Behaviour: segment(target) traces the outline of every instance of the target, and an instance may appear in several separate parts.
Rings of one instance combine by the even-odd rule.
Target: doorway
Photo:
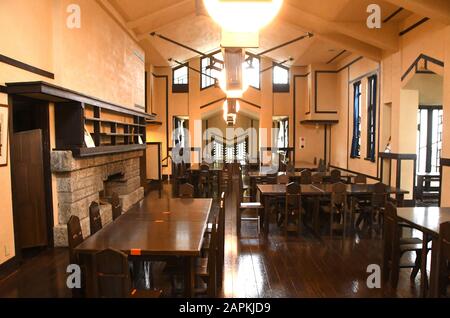
[[[52,193],[50,162],[50,140],[49,117],[49,106],[47,102],[19,96],[10,96],[11,114],[11,165],[14,223],[16,254],[21,258],[34,255],[43,248],[53,246],[53,216]]]

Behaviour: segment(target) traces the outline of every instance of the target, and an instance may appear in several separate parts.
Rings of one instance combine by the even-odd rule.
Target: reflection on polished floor
[[[243,223],[241,239],[236,236],[236,223],[235,198],[232,192],[227,199],[225,257],[225,271],[223,289],[218,296],[229,298],[234,297],[253,298],[264,297],[409,297],[419,296],[420,273],[412,283],[409,279],[409,271],[402,270],[399,285],[396,291],[388,289],[369,289],[366,284],[367,276],[366,269],[369,264],[380,264],[382,239],[378,238],[350,237],[345,240],[324,238],[320,240],[305,229],[303,235],[286,237],[273,223],[268,240],[256,237],[256,226],[253,222]],[[0,278],[0,297],[72,297],[65,285],[66,275],[65,270],[68,263],[68,251],[63,248],[47,250],[30,257],[18,270]],[[155,265],[153,271],[156,286],[163,289],[163,297],[171,297],[170,280],[163,270],[163,266]],[[152,192],[144,199],[150,201],[158,197],[168,197],[170,193],[170,185],[165,185],[162,193]]]

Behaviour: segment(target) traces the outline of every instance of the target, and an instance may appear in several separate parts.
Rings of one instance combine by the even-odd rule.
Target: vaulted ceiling
[[[411,15],[426,16],[450,24],[450,0],[390,0],[376,1],[381,7],[384,22],[381,29],[370,29],[365,25],[368,16],[367,8],[374,0],[330,0],[322,1],[300,0],[285,0],[279,16],[260,33],[260,48],[252,51],[257,53],[279,45],[310,32],[314,34],[313,38],[308,38],[268,53],[267,56],[277,61],[283,61],[293,57],[292,65],[307,65],[313,63],[325,63],[338,60],[353,52],[379,61],[383,51],[397,51],[399,43],[399,23]],[[186,49],[150,35],[152,31],[205,53],[211,52],[220,48],[220,27],[207,15],[201,0],[97,0],[145,50],[148,63],[158,66],[168,66],[168,58],[185,61],[199,55]],[[334,59],[340,52],[346,51]]]

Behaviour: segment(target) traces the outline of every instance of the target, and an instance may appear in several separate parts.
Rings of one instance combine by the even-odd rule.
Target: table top
[[[332,191],[333,184],[318,184],[316,185],[301,185],[301,193],[305,195],[330,195]],[[265,185],[259,184],[256,186],[262,195],[284,195],[286,192],[286,185],[280,184],[269,184]],[[346,184],[347,190],[348,195],[357,195],[370,194],[373,192],[374,184]],[[405,194],[409,193],[408,191],[391,187],[387,187],[387,193],[392,194]]]
[[[225,166],[221,163],[214,163],[209,165],[209,171],[222,171],[224,167]],[[194,171],[200,171],[200,164],[196,163],[193,164],[192,163],[189,169],[189,170]]]
[[[263,171],[259,170],[261,171],[252,171],[247,174],[251,178],[265,177],[269,174],[267,171]],[[300,178],[301,176],[301,172],[297,171],[294,173],[278,172],[278,176],[284,175],[288,175],[293,178]],[[344,171],[341,171],[341,177],[344,178],[351,178],[356,177],[356,175],[352,173]],[[331,172],[329,171],[327,172],[313,172],[312,175],[319,174],[321,174],[326,177],[330,177],[331,176]]]
[[[428,207],[413,207],[409,208],[397,208],[397,214],[399,218],[421,231],[426,232],[436,237],[439,235],[439,228],[440,224],[450,221],[450,208]]]
[[[146,199],[138,206],[133,208],[95,234],[89,237],[74,250],[80,253],[94,253],[109,248],[118,249],[128,254],[155,255],[163,256],[167,255],[190,256],[199,256],[208,219],[212,204],[212,199],[166,199],[162,200],[153,200],[149,203]]]

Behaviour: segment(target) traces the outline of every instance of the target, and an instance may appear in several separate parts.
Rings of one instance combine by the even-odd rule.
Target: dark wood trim
[[[429,63],[431,63],[442,67],[446,66],[444,62],[424,54],[420,54],[416,60],[411,64],[407,70],[403,75],[401,78],[402,81],[415,69],[417,73],[417,67],[420,61],[423,60],[424,60],[426,64]]]
[[[339,122],[339,120],[303,120],[299,122],[301,123],[299,124],[310,125],[316,125],[314,124],[323,125],[329,125],[338,124]]]
[[[441,166],[449,167],[450,165],[450,158],[441,158]]]
[[[84,94],[51,84],[44,82],[38,81],[36,82],[28,82],[6,83],[7,89],[7,93],[11,95],[20,95],[40,100],[55,102],[64,102],[75,101],[89,105],[98,107],[125,114],[138,116],[148,118],[154,118],[151,115],[122,106],[98,99],[98,98],[88,96]]]
[[[149,85],[148,80],[148,73],[149,72],[145,71],[145,84],[144,82],[145,88],[145,92],[144,96],[145,100],[145,113],[148,113],[148,83]]]
[[[343,49],[345,50],[343,50],[327,62],[326,64],[330,64],[334,62],[336,60],[341,56],[347,52],[347,50]]]
[[[381,180],[380,178],[369,175],[359,172],[351,170],[344,168],[339,167],[334,165],[330,165],[330,168],[338,169],[343,171],[348,172],[353,174],[357,174],[365,176],[368,178],[379,181]]]
[[[380,158],[386,159],[405,160],[415,160],[417,159],[417,155],[415,154],[406,154],[394,153],[390,153],[380,152],[379,155]]]
[[[426,17],[422,19],[405,29],[399,33],[399,36],[402,36],[408,33],[421,25],[431,19],[427,17]]]
[[[218,99],[208,103],[201,106],[200,105],[200,109],[203,109],[212,105],[226,100],[226,97],[225,97]]]
[[[348,68],[354,64],[358,62],[364,58],[365,57],[361,56],[359,57],[345,65],[336,71],[336,73],[338,73]]]
[[[0,93],[5,93],[6,95],[7,91],[7,87],[2,85],[0,85]]]
[[[261,52],[255,55],[257,56],[261,56],[273,51],[289,45],[304,39],[306,38],[310,38],[314,36],[312,33],[308,33],[308,34],[298,37],[294,39],[281,44],[274,47]]]
[[[248,101],[241,98],[238,99],[238,100],[249,105],[257,108],[259,109],[263,108],[261,106],[254,103]]]
[[[2,276],[6,276],[11,272],[18,268],[20,262],[16,256],[13,256],[13,257],[4,262],[0,264],[0,281],[2,280]]]
[[[1,54],[0,55],[0,62],[32,73],[45,77],[52,79],[56,76],[52,73],[25,63],[6,56]]]
[[[326,167],[327,164],[327,127],[329,126],[325,125],[324,126],[324,161]]]
[[[402,11],[404,10],[404,8],[400,7],[382,21],[383,23],[387,23],[388,22],[392,19]]]
[[[378,68],[376,69],[371,71],[357,77],[357,78],[349,80],[348,84],[352,84],[356,82],[361,81],[361,80],[369,77],[375,75],[379,76],[380,70],[380,68]]]

